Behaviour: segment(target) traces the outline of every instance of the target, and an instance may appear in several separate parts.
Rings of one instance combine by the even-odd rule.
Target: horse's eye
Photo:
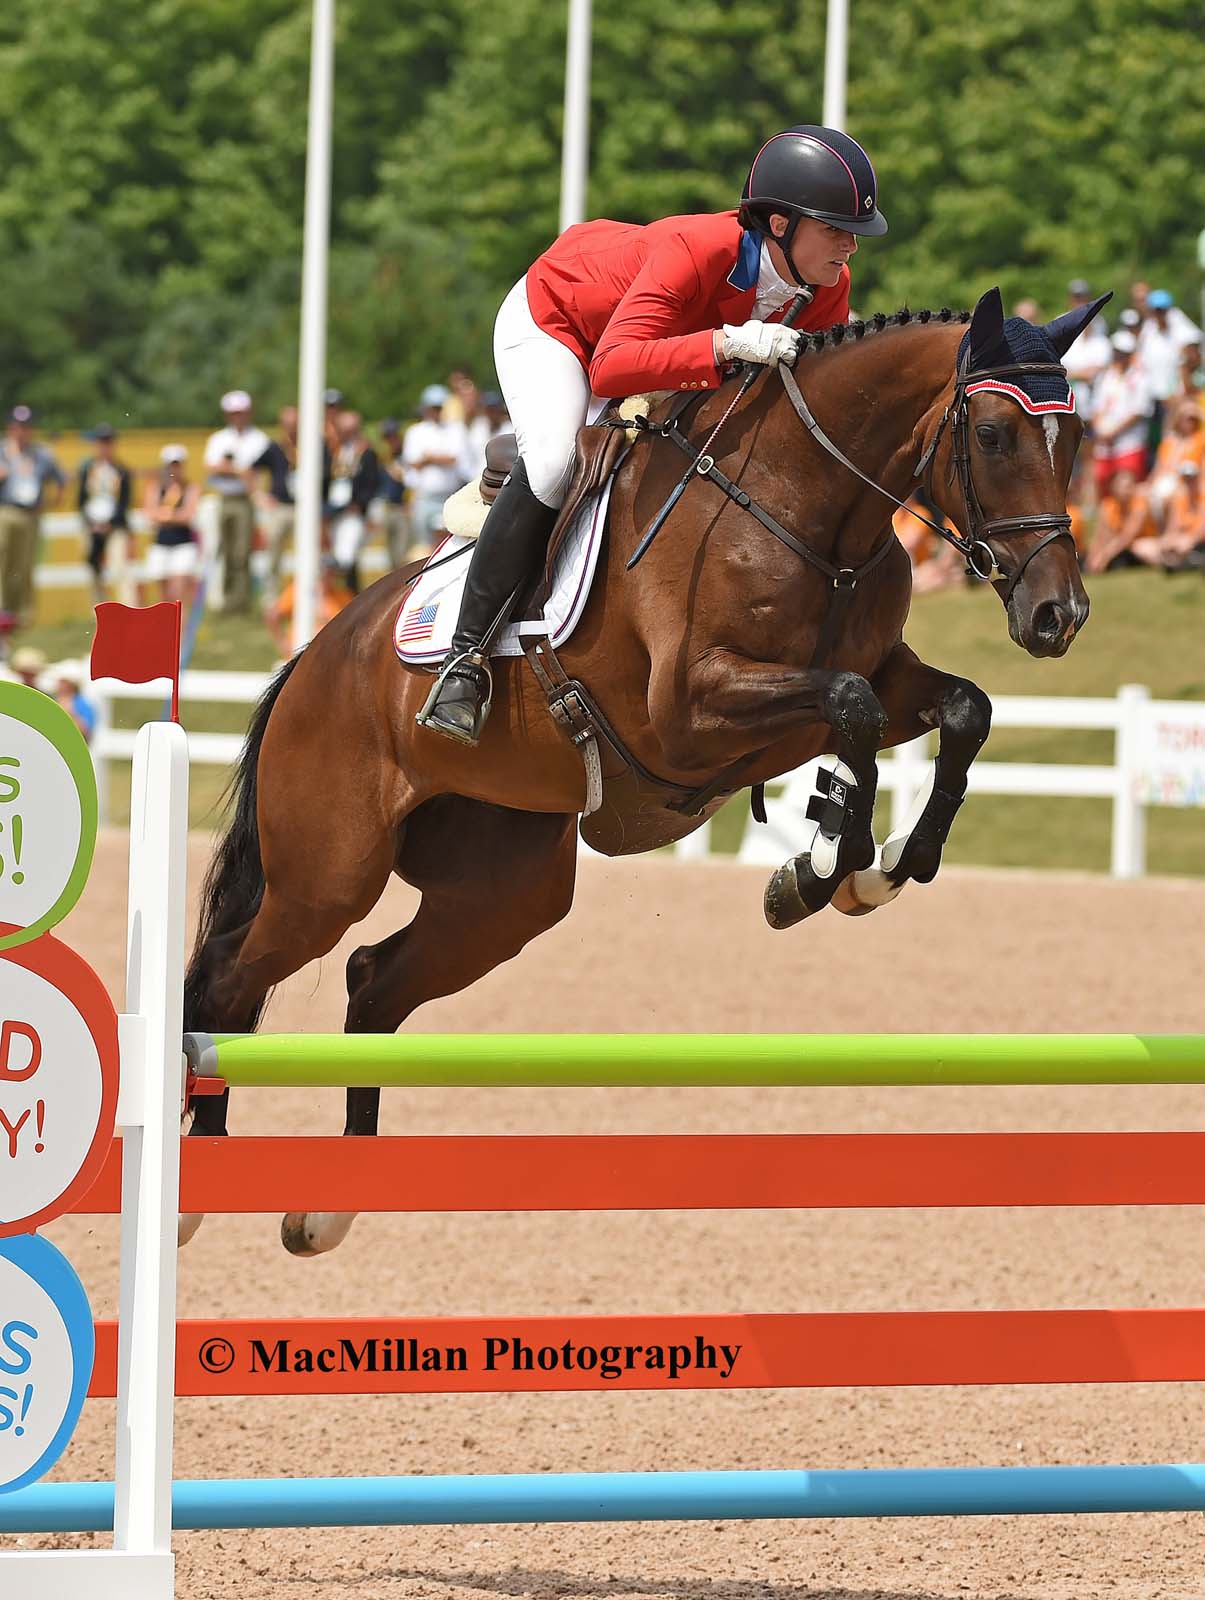
[[[979,444],[985,451],[991,451],[998,450],[1000,446],[998,431],[990,425],[977,425],[976,430],[976,437]]]

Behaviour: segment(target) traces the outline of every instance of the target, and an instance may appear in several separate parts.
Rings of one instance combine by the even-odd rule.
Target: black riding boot
[[[525,466],[520,459],[501,488],[484,522],[471,558],[457,624],[448,653],[432,691],[416,717],[417,722],[459,742],[475,746],[479,741],[490,707],[493,684],[487,654],[495,633],[509,618],[509,611],[545,553],[558,513],[536,498],[529,487]]]

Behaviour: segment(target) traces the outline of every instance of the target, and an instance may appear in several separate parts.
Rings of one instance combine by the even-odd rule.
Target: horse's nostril
[[[1036,608],[1033,620],[1034,633],[1044,638],[1055,637],[1063,631],[1066,619],[1065,614],[1059,606],[1052,602],[1045,602]]]

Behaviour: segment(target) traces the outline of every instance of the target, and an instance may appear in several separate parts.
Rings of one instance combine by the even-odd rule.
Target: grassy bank
[[[917,599],[908,630],[908,641],[926,661],[975,680],[991,693],[1036,696],[1113,694],[1122,682],[1144,683],[1157,698],[1205,700],[1205,584],[1197,577],[1126,571],[1095,580],[1091,587],[1092,619],[1066,659],[1055,662],[1031,660],[1008,639],[999,602],[986,590],[946,592]],[[1109,802],[986,797],[968,800],[958,820],[946,859],[972,864],[1107,871],[1109,856],[1110,809]],[[1113,739],[1109,733],[1002,730],[993,734],[984,752],[996,761],[1109,762]],[[1205,876],[1205,811],[1153,809],[1148,814],[1148,858],[1151,872]],[[214,616],[203,622],[193,663],[197,668],[267,670],[274,662],[274,650],[260,623]],[[49,624],[24,636],[54,658],[88,653],[91,621]],[[213,826],[224,777],[213,768],[194,770],[192,815],[195,826]],[[197,729],[242,731],[247,710],[235,706],[190,707],[187,718]],[[747,819],[747,804],[741,797],[717,819],[717,839],[725,848],[734,849]],[[133,727],[143,716],[159,714],[157,702],[124,704],[122,720]],[[124,820],[127,788],[122,779],[112,794],[114,820]]]

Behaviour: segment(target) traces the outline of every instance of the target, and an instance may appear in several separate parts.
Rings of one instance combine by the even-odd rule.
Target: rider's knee
[[[524,442],[523,459],[530,487],[537,499],[550,508],[560,508],[567,493],[575,459],[575,441],[564,442],[553,439],[543,440],[537,439]]]
[[[882,706],[866,678],[854,672],[840,671],[834,673],[824,697],[824,706],[826,719],[835,732],[847,738],[858,739],[869,735],[878,740],[886,729],[887,718]]]

